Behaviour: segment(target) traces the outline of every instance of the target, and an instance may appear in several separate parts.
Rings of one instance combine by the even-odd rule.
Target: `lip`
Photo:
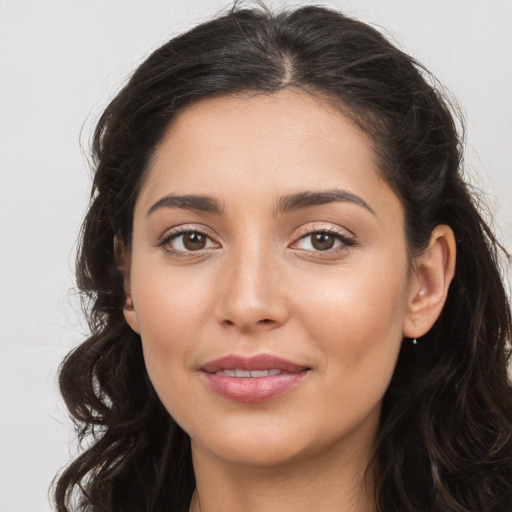
[[[278,369],[287,373],[298,373],[307,369],[307,366],[297,364],[279,357],[268,354],[260,354],[248,357],[231,354],[206,363],[200,369],[211,374],[223,370],[232,370],[236,369],[253,370]]]
[[[292,389],[301,383],[307,374],[310,368],[269,354],[260,354],[249,357],[230,355],[208,362],[200,368],[203,380],[212,391],[229,400],[237,402],[254,403],[270,400]],[[236,377],[214,373],[226,370],[234,370],[236,369],[248,371],[281,370],[281,374],[256,377]]]

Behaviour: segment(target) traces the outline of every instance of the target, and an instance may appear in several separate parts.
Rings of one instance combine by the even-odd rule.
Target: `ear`
[[[455,273],[456,249],[455,238],[450,226],[440,225],[433,230],[428,248],[420,255],[414,259],[411,280],[411,284],[403,327],[403,336],[414,339],[422,336],[428,332],[440,315],[445,303],[449,287]]]
[[[123,285],[125,297],[125,303],[123,309],[124,316],[128,324],[136,333],[140,335],[139,324],[137,314],[133,304],[131,293],[130,266],[131,256],[129,251],[121,240],[116,235],[114,238],[114,251],[116,263],[123,277]]]

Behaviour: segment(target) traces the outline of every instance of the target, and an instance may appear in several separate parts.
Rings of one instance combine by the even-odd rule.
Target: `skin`
[[[180,114],[159,146],[136,203],[132,247],[128,250],[116,241],[119,262],[125,276],[127,323],[141,335],[147,371],[166,409],[191,437],[197,488],[190,510],[259,512],[329,510],[372,511],[372,480],[364,478],[377,430],[382,398],[390,382],[403,338],[416,338],[428,331],[440,313],[454,269],[455,246],[450,228],[441,225],[434,231],[429,249],[413,261],[408,260],[401,202],[379,175],[367,138],[349,120],[317,98],[288,89],[273,95],[233,96],[202,100]],[[228,354],[248,355],[271,354],[310,368],[297,386],[274,398],[258,403],[239,403],[220,396],[206,384],[200,369],[205,363]],[[298,193],[344,191],[343,200],[282,211],[282,198]],[[203,211],[160,200],[168,195],[210,195],[221,211]],[[207,241],[199,250],[178,231],[201,232]],[[334,247],[319,250],[311,234],[320,232],[334,233],[326,239]]]

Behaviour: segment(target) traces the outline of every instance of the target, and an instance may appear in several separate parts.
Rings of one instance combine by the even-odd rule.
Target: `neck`
[[[228,512],[300,512],[342,510],[354,512],[370,512],[374,511],[373,486],[366,471],[372,453],[352,453],[348,450],[341,454],[336,450],[332,450],[313,460],[294,461],[275,467],[244,466],[219,459],[193,446],[193,456],[197,487],[190,508],[190,512],[216,512],[220,510]]]

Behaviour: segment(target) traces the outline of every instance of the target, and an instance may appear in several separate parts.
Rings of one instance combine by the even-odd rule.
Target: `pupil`
[[[188,233],[184,235],[183,243],[185,247],[189,250],[198,250],[203,249],[206,243],[206,237],[199,233]]]
[[[332,248],[334,244],[334,237],[327,233],[318,233],[313,235],[312,240],[312,245],[318,250],[327,250]]]

